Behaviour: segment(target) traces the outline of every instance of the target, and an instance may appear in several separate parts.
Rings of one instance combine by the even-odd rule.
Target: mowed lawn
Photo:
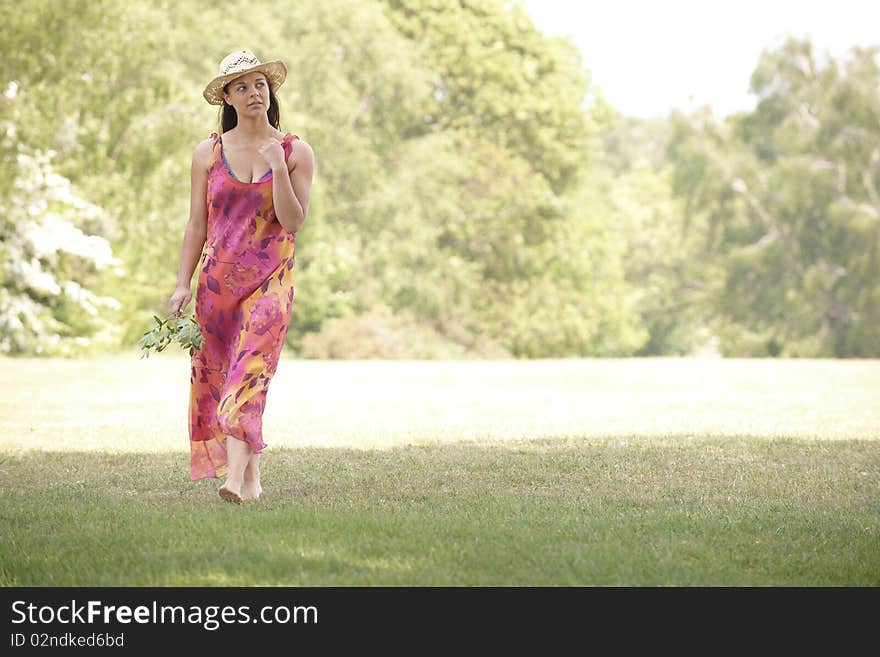
[[[306,361],[284,356],[269,392],[264,420],[263,499],[234,507],[217,496],[218,480],[188,480],[189,359],[184,352],[156,354],[145,360],[134,353],[91,360],[0,358],[0,586],[622,585],[880,585],[880,360],[612,359],[513,361]]]

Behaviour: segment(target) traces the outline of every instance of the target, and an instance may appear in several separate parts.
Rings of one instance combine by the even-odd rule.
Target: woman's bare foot
[[[254,500],[258,499],[262,493],[262,488],[258,481],[248,482],[246,481],[242,487],[241,495],[243,500]]]
[[[262,488],[260,482],[260,454],[251,454],[243,475],[242,495],[243,499],[250,500],[254,500],[258,499],[262,493]]]
[[[251,456],[251,448],[245,441],[232,437],[226,437],[226,447],[228,459],[228,470],[225,483],[218,489],[218,493],[224,500],[240,504],[242,500],[241,492],[244,474]]]
[[[230,486],[227,481],[218,490],[220,497],[229,502],[233,502],[239,505],[242,501],[241,486],[236,487]]]

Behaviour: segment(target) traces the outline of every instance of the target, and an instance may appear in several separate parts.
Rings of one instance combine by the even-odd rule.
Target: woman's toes
[[[218,490],[220,497],[226,501],[231,502],[238,504],[242,503],[242,497],[239,493],[227,488],[223,484]]]

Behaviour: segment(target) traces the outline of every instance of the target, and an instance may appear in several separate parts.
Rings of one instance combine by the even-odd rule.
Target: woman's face
[[[227,103],[233,106],[238,115],[252,113],[267,113],[270,101],[268,81],[262,72],[256,71],[237,78],[229,83],[224,94]]]

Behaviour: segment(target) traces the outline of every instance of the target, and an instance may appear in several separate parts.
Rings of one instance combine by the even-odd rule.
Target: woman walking
[[[202,93],[209,104],[221,105],[220,135],[214,132],[194,149],[191,173],[191,210],[183,242],[177,287],[169,302],[170,312],[180,315],[190,302],[190,282],[196,265],[201,262],[194,311],[205,339],[203,347],[192,354],[189,420],[191,480],[227,476],[218,493],[225,500],[238,503],[261,496],[259,455],[263,452],[262,420],[269,384],[276,370],[291,316],[294,297],[295,238],[307,215],[314,167],[314,153],[296,134],[282,133],[276,91],[286,78],[287,68],[281,59],[262,63],[251,51],[241,50],[228,54],[220,63],[219,72]]]

